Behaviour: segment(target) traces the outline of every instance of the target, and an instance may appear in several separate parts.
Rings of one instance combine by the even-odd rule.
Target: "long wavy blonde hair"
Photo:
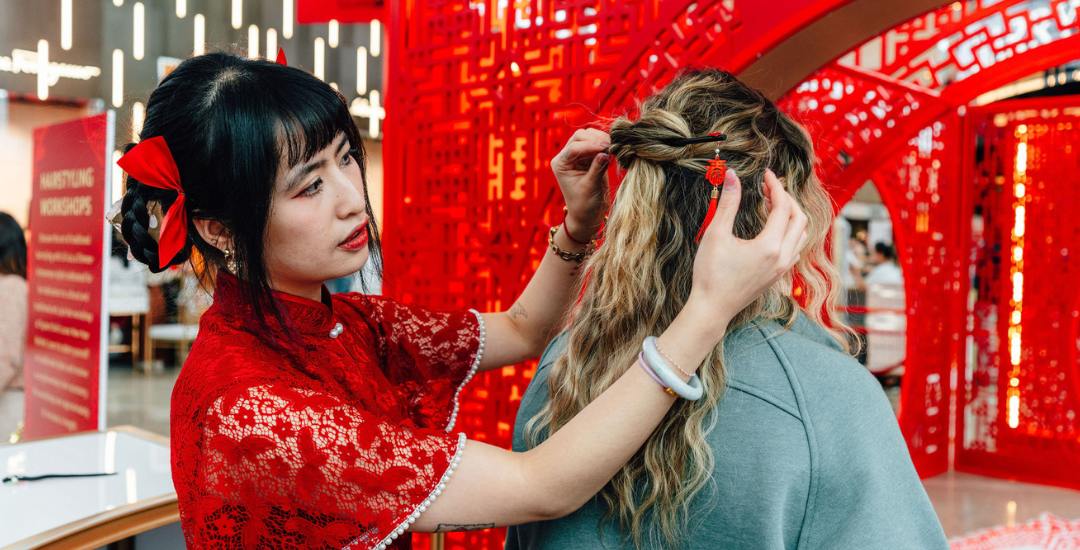
[[[762,184],[766,167],[773,170],[808,216],[808,239],[798,266],[735,317],[729,327],[729,332],[752,321],[778,320],[789,328],[800,311],[829,331],[846,349],[848,328],[832,313],[839,289],[839,274],[826,254],[825,242],[833,219],[831,201],[814,172],[814,153],[808,133],[764,96],[722,70],[686,71],[640,105],[637,120],[622,116],[611,123],[611,153],[625,174],[606,224],[605,242],[585,267],[590,275],[569,323],[565,351],[551,367],[548,404],[526,425],[526,437],[535,442],[541,430],[557,431],[634,365],[643,338],[663,333],[683,307],[690,293],[698,230],[706,214],[711,188],[703,177],[715,148],[741,178],[743,191],[734,231],[739,238],[752,239],[762,230],[767,217]],[[674,548],[685,538],[689,503],[710,481],[715,461],[706,438],[715,423],[714,409],[725,385],[722,342],[708,356],[698,370],[706,392],[699,401],[679,400],[644,445],[600,493],[608,506],[604,522],[617,517],[624,537],[639,546]],[[725,132],[727,141],[683,146],[664,144],[669,139],[703,136],[713,132]],[[798,301],[793,294],[794,280],[798,282]]]

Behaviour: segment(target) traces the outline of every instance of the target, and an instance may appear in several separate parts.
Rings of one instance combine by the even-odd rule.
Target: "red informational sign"
[[[108,229],[105,219],[108,176],[114,131],[113,112],[34,130],[34,160],[30,223],[31,236],[28,263],[28,320],[25,359],[25,439],[32,439],[105,428],[104,416],[106,361],[104,288]]]
[[[374,20],[385,20],[386,10],[386,0],[297,0],[297,22],[303,24],[326,23],[333,19],[341,23],[368,23]]]

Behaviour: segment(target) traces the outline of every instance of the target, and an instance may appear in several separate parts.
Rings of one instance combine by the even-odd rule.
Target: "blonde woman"
[[[604,244],[586,267],[591,273],[566,331],[551,343],[521,404],[514,435],[515,450],[530,449],[557,432],[636,363],[644,337],[666,330],[689,298],[698,246],[695,241],[709,206],[711,188],[705,177],[709,161],[719,156],[744,183],[734,231],[737,238],[750,239],[765,228],[768,201],[762,185],[782,182],[808,216],[806,249],[796,268],[733,318],[725,337],[699,365],[671,364],[671,368],[696,369],[705,389],[701,400],[679,400],[637,453],[587,505],[567,517],[510,528],[507,549],[689,548],[693,549],[750,548],[807,549],[948,548],[942,529],[914,469],[891,408],[875,379],[848,354],[842,325],[830,309],[840,288],[839,276],[823,251],[833,214],[829,198],[814,174],[814,155],[808,134],[767,99],[725,72],[710,70],[685,73],[641,105],[637,120],[621,117],[611,124],[611,154],[625,174],[612,207]],[[726,140],[680,145],[689,138],[725,133]]]

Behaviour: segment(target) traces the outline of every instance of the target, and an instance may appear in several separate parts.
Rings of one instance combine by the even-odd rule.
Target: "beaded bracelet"
[[[689,378],[694,376],[694,374],[685,371],[669,356],[654,342],[654,345],[661,356],[665,359],[677,370],[685,376]]]
[[[643,352],[639,352],[638,363],[652,379],[653,379],[663,388],[665,392],[674,397],[678,397],[678,395],[666,384],[659,378],[644,359]]]
[[[667,364],[658,352],[655,345],[656,337],[650,336],[643,341],[643,356],[655,374],[676,393],[685,399],[693,401],[700,399],[703,395],[703,387],[699,378],[696,374],[691,377],[689,383],[683,381]]]

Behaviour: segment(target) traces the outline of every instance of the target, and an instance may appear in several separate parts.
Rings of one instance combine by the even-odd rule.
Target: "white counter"
[[[117,475],[83,478],[63,478],[0,484],[0,550],[38,548],[53,545],[67,547],[74,545],[93,548],[178,521],[176,498],[170,471],[170,454],[167,439],[138,429],[122,427],[102,432],[92,432],[0,447],[0,476],[115,472]]]

